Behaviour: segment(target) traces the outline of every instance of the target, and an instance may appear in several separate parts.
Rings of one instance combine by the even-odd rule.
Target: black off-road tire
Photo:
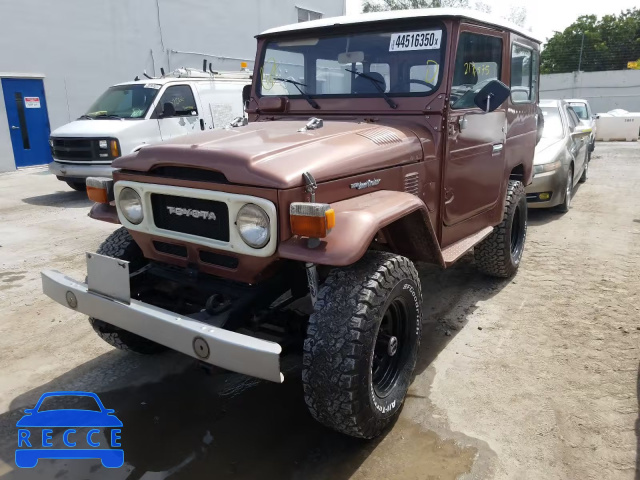
[[[86,190],[86,183],[83,181],[74,181],[66,180],[67,185],[73,189],[73,190],[85,192]]]
[[[318,298],[309,322],[304,347],[302,376],[305,400],[312,416],[324,425],[351,436],[363,438],[375,438],[391,423],[400,410],[413,376],[419,348],[422,325],[422,297],[419,278],[413,263],[404,257],[384,252],[368,252],[361,260],[349,267],[333,269],[319,291]],[[397,337],[385,335],[390,324],[396,324],[391,318],[400,310],[405,314],[394,317],[403,319],[396,323],[403,326]],[[395,356],[392,352],[393,338],[397,338]]]
[[[517,272],[522,256],[526,239],[527,221],[527,204],[524,186],[520,181],[511,180],[508,185],[502,223],[496,226],[490,235],[474,248],[474,255],[476,264],[479,270],[488,275],[501,278],[509,278]]]
[[[142,354],[151,354],[158,353],[166,349],[166,347],[98,319],[89,317],[89,322],[96,333],[105,341],[116,348]],[[110,235],[100,246],[97,252],[99,254],[125,260],[130,262],[130,272],[133,272],[143,267],[147,263],[140,249],[131,236],[126,228],[121,227]]]

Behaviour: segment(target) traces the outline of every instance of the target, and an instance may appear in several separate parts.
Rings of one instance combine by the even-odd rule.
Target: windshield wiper
[[[97,115],[93,118],[101,118],[118,119],[122,119],[122,117],[118,115],[114,114],[100,114],[98,115]]]
[[[349,69],[344,69],[347,71],[356,75],[356,76],[365,78],[371,81],[371,82],[388,104],[391,108],[395,109],[399,106],[384,92],[384,90],[381,86],[379,81],[372,77],[364,73]]]
[[[306,84],[289,79],[277,77],[274,77],[274,80],[285,82],[294,85],[300,93],[314,109],[321,109],[318,103],[300,88],[300,86],[306,87]]]
[[[89,119],[94,120],[94,117],[90,116],[91,115],[84,114],[77,118],[80,119]]]

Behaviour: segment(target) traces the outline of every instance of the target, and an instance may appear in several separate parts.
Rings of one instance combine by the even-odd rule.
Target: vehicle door
[[[504,149],[506,125],[506,109],[505,105],[490,113],[485,113],[474,104],[475,93],[492,80],[498,79],[506,83],[503,70],[504,50],[508,43],[506,34],[492,29],[462,24],[460,29],[451,84],[451,92],[448,119],[448,156],[445,160],[444,197],[444,223],[450,227],[494,206],[498,200],[504,178]]]
[[[157,118],[160,134],[163,141],[189,134],[197,132],[201,130],[199,114],[193,90],[191,86],[187,84],[169,85],[162,94],[161,98],[156,105],[155,116]]]
[[[579,178],[582,173],[586,159],[588,138],[589,132],[585,133],[581,130],[576,131],[577,127],[585,128],[580,121],[579,117],[571,107],[565,105],[565,110],[567,117],[569,133],[571,140],[571,153],[574,159],[574,184],[576,178]]]

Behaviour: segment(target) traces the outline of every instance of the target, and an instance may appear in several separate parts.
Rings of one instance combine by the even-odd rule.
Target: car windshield
[[[583,103],[569,103],[570,106],[581,120],[588,120],[588,112],[585,104]]]
[[[410,29],[389,29],[366,33],[355,34],[305,37],[294,40],[275,40],[267,42],[262,58],[259,93],[264,96],[314,97],[347,96],[353,97],[394,96],[422,96],[434,91],[441,78],[445,36],[442,28],[433,25]]]
[[[541,109],[544,116],[543,138],[559,139],[563,137],[564,133],[562,120],[560,114],[559,107],[542,107]]]
[[[61,395],[55,395],[44,398],[37,412],[74,409],[94,411],[101,411],[99,406],[94,398],[89,396]]]
[[[106,90],[91,106],[82,118],[103,119],[135,119],[144,117],[147,111],[157,94],[160,88],[159,84],[148,83],[146,84],[141,84],[114,86]]]

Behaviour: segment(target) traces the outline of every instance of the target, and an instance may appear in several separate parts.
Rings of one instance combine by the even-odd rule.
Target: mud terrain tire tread
[[[106,342],[116,348],[127,351],[143,354],[151,354],[158,353],[166,349],[166,347],[98,319],[93,318],[89,318],[89,322],[96,333]],[[130,261],[130,273],[144,266],[145,260],[139,247],[135,242],[126,228],[121,227],[110,235],[100,246],[96,252],[99,254]]]
[[[368,252],[360,261],[348,267],[333,269],[319,291],[314,311],[310,318],[304,344],[302,377],[305,401],[312,416],[321,423],[335,430],[354,437],[372,438],[380,434],[398,413],[413,377],[420,340],[422,321],[422,295],[418,274],[412,262],[404,257],[385,252]],[[399,375],[397,385],[388,396],[396,395],[397,403],[392,410],[382,415],[373,408],[369,393],[372,389],[370,357],[387,300],[397,285],[408,280],[415,284],[415,299],[418,305],[415,335],[408,353],[407,362]]]
[[[477,268],[483,273],[487,275],[502,278],[508,278],[514,275],[518,269],[520,258],[515,265],[511,257],[511,249],[510,226],[511,218],[519,202],[524,202],[524,207],[526,210],[526,198],[525,189],[523,185],[520,181],[510,180],[508,184],[505,204],[503,218],[502,222],[496,226],[491,234],[474,248],[474,256]],[[523,241],[523,249],[526,238],[526,229]]]

